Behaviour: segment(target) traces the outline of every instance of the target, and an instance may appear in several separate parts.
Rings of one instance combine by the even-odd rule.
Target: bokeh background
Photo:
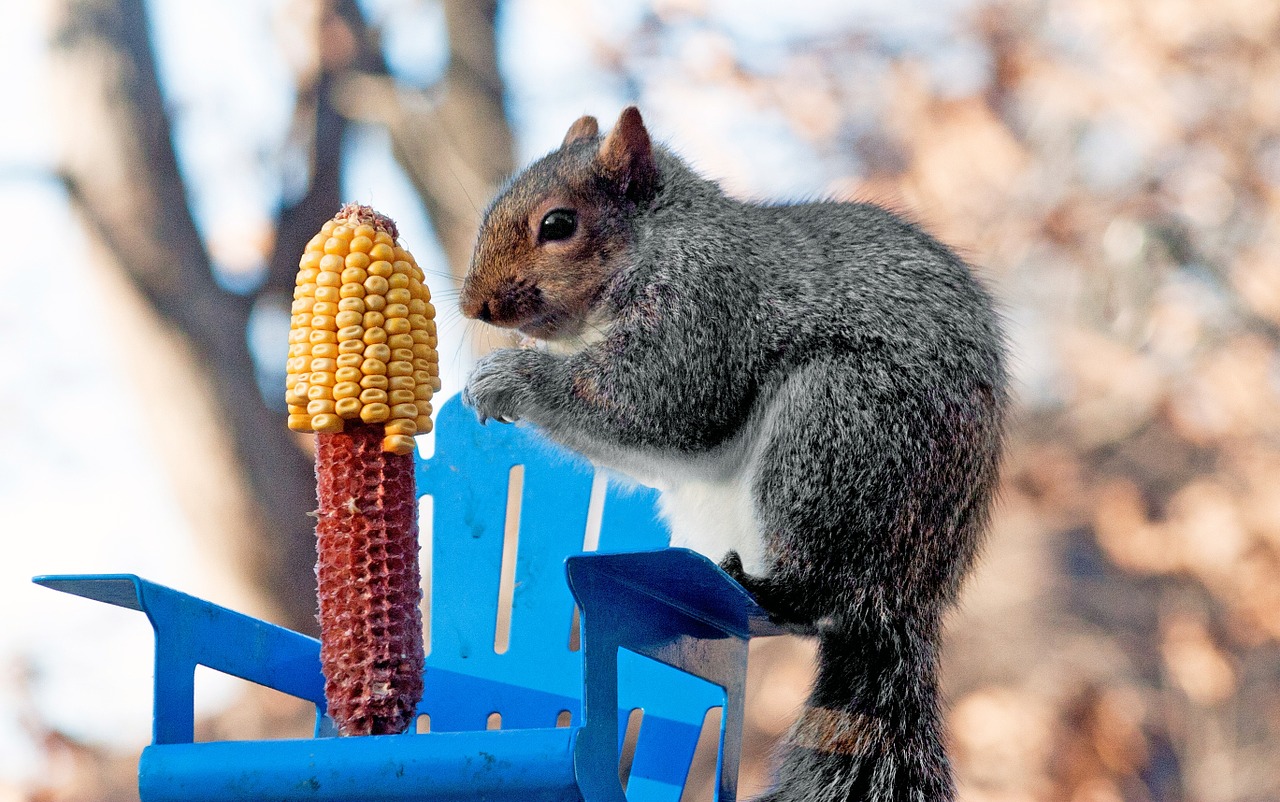
[[[950,736],[962,800],[1280,800],[1280,31],[1276,0],[661,0],[366,0],[225,0],[4,0],[5,123],[0,128],[0,213],[8,228],[0,255],[0,528],[0,800],[132,800],[136,755],[148,737],[150,660],[147,626],[132,614],[32,588],[29,576],[47,571],[130,571],[305,630],[313,630],[310,455],[284,428],[280,397],[289,290],[301,245],[347,198],[370,202],[396,218],[440,298],[445,394],[457,390],[474,355],[503,342],[448,310],[484,205],[514,167],[556,146],[571,120],[592,112],[607,126],[625,103],[639,103],[651,130],[739,197],[872,199],[907,212],[977,263],[1004,305],[1015,357],[1018,406],[1001,502],[984,558],[948,628],[944,668]],[[743,793],[766,786],[771,748],[796,714],[811,672],[812,646],[797,638],[759,642],[753,654]],[[203,674],[198,679],[203,736],[305,735],[308,711],[249,686]],[[711,798],[701,764],[689,798]]]

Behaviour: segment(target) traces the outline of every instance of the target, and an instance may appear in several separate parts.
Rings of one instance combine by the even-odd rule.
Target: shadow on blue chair
[[[430,613],[424,696],[417,711],[430,732],[338,738],[326,713],[317,640],[129,575],[41,576],[36,583],[145,613],[156,631],[153,742],[142,752],[138,787],[143,801],[492,799],[678,802],[704,722],[714,708],[721,708],[716,799],[735,799],[749,637],[778,633],[747,592],[708,559],[687,550],[667,548],[668,532],[655,515],[655,491],[617,487],[527,428],[493,424],[481,427],[455,396],[438,411],[435,455],[417,462],[418,493],[430,499],[430,551],[423,549]],[[316,738],[193,743],[194,673],[198,664],[307,700],[317,706]],[[627,730],[635,743],[628,773],[622,765]]]

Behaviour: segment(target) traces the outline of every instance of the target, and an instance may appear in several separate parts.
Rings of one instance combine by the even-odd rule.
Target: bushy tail
[[[908,622],[843,621],[825,625],[820,633],[817,679],[801,716],[787,738],[774,788],[760,799],[769,802],[859,800],[866,802],[944,802],[954,798],[954,785],[942,741],[938,704],[935,626]]]

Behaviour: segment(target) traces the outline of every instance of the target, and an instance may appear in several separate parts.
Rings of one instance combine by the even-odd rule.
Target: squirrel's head
[[[652,200],[659,179],[652,144],[637,108],[627,107],[610,133],[601,138],[596,118],[585,116],[573,123],[559,149],[540,159],[515,178],[487,210],[460,298],[464,315],[548,341],[578,335],[598,308],[608,283],[626,263],[632,232],[629,218]]]

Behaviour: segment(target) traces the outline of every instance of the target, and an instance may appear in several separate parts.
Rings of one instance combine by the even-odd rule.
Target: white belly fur
[[[671,530],[671,545],[691,549],[719,563],[731,549],[738,552],[748,573],[763,573],[763,545],[751,498],[749,482],[745,476],[720,481],[687,481],[661,490],[660,508]]]

